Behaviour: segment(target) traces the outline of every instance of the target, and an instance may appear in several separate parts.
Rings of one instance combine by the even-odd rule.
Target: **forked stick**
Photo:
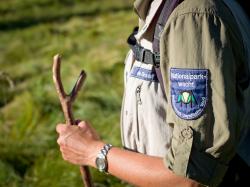
[[[77,81],[70,94],[66,94],[64,90],[63,85],[61,79],[60,67],[61,65],[61,59],[60,55],[55,55],[53,61],[53,80],[58,94],[63,111],[65,117],[66,123],[66,124],[71,125],[75,125],[75,123],[72,111],[72,104],[76,97],[78,92],[83,84],[86,78],[86,73],[82,70]],[[92,187],[91,178],[89,170],[90,169],[86,166],[80,166],[80,169],[82,177],[83,182],[85,187]]]

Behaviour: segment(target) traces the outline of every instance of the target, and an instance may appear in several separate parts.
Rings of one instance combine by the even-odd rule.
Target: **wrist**
[[[96,163],[95,165],[96,158],[98,154],[105,144],[105,143],[101,141],[97,141],[93,147],[93,148],[90,155],[91,155],[89,161],[88,165],[92,167],[95,167],[96,169]]]

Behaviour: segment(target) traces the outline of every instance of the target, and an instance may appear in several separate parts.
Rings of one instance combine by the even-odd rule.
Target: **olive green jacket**
[[[217,186],[221,181],[227,169],[228,163],[235,154],[238,143],[249,123],[250,90],[249,85],[249,60],[244,45],[242,36],[236,20],[229,8],[224,4],[222,0],[184,0],[172,13],[168,20],[161,37],[160,51],[161,55],[161,70],[164,82],[165,91],[168,101],[166,122],[174,127],[171,146],[165,158],[165,165],[176,174],[187,177],[209,186]],[[152,0],[137,0],[134,4],[137,13],[140,19],[140,26],[142,29],[146,17],[148,9]],[[248,23],[241,23],[249,29]],[[250,39],[245,43],[250,44]],[[189,89],[194,86],[193,90]]]

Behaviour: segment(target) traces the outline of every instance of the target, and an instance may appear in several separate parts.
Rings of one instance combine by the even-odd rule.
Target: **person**
[[[77,126],[68,126],[64,124],[58,124],[56,129],[59,134],[58,143],[64,160],[74,164],[91,166],[111,174],[136,186],[169,186],[173,187],[198,186],[219,186],[227,170],[229,163],[235,155],[238,148],[244,140],[249,124],[250,87],[249,82],[250,78],[249,67],[250,57],[249,46],[250,42],[249,21],[241,8],[234,0],[186,0],[180,1],[172,0],[168,1],[160,0],[136,0],[134,4],[136,12],[139,17],[139,31],[135,30],[133,34],[134,38],[133,45],[126,58],[124,75],[125,89],[121,117],[121,131],[124,148],[113,147],[100,139],[98,134],[88,121],[80,121]],[[159,20],[168,5],[174,7],[170,10],[164,25],[159,25]],[[153,57],[160,57],[160,68],[154,64],[146,63],[148,56]],[[239,149],[244,152],[245,147]],[[157,39],[159,47],[157,52]],[[136,51],[133,46],[137,46]],[[137,56],[141,54],[146,56]]]

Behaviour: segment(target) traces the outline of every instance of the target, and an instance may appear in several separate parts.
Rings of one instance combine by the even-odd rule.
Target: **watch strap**
[[[106,159],[105,160],[105,164],[106,164],[105,168],[99,168],[97,164],[97,168],[98,168],[100,172],[107,172],[108,168],[107,155],[109,151],[112,147],[112,145],[110,144],[105,144],[101,150],[100,150],[98,154],[97,159],[100,158]]]
[[[108,153],[108,152],[112,147],[112,145],[110,144],[105,144],[104,147],[99,151],[106,157]]]

